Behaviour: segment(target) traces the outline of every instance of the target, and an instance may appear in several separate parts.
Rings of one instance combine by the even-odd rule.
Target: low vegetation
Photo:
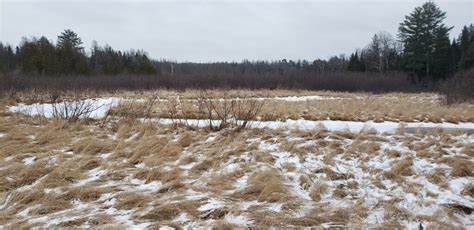
[[[271,112],[281,114],[274,119],[297,118],[297,108],[309,108],[302,115],[319,119],[312,107],[329,112],[339,105],[349,106],[344,112],[348,113],[357,106],[350,107],[348,101],[358,104],[360,112],[350,116],[346,120],[365,120],[363,114],[380,113],[388,107],[410,107],[406,103],[433,108],[432,114],[439,116],[439,121],[447,120],[470,121],[469,111],[473,108],[467,103],[446,107],[436,94],[384,94],[378,95],[323,92],[277,90],[273,91],[150,91],[137,94],[125,91],[95,94],[96,97],[122,97],[122,102],[111,108],[105,117],[93,119],[82,117],[73,121],[60,117],[48,118],[8,112],[7,107],[17,102],[27,102],[31,97],[25,92],[3,100],[0,115],[0,195],[1,204],[0,219],[4,227],[125,227],[212,227],[216,228],[342,226],[352,227],[437,226],[466,227],[472,211],[472,134],[441,129],[409,132],[402,126],[390,133],[382,133],[369,129],[353,132],[346,130],[330,131],[322,125],[312,129],[256,128],[239,126],[234,120],[261,119]],[[184,122],[183,118],[200,118],[227,121],[228,126],[194,126]],[[406,110],[397,114],[385,115],[379,120],[391,120],[419,112]],[[61,94],[61,99],[88,98],[70,93]],[[161,124],[156,121],[168,117],[172,122]],[[297,101],[302,97],[320,95],[310,100]],[[240,116],[242,111],[250,112],[251,117]],[[264,98],[266,103],[254,104]],[[199,110],[199,104],[209,109]],[[449,194],[451,200],[443,199]],[[267,110],[273,105],[274,111]]]

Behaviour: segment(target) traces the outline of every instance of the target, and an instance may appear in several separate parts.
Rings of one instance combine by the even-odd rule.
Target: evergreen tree
[[[13,71],[15,68],[15,64],[16,60],[15,59],[15,55],[11,46],[9,45],[3,45],[0,41],[0,72],[4,73]]]
[[[84,43],[82,43],[81,39],[76,33],[69,29],[65,29],[58,37],[58,47],[62,49],[69,49],[71,48],[77,51],[79,51],[83,49],[84,48],[80,46]]]
[[[460,40],[459,45],[460,53],[460,57],[459,68],[463,69],[467,69],[473,66],[474,66],[474,27],[471,23],[470,27],[464,26],[459,39]]]
[[[447,27],[442,21],[446,18],[446,13],[442,11],[435,3],[430,1],[425,3],[420,7],[416,7],[412,13],[406,16],[404,21],[399,25],[399,37],[404,46],[404,69],[411,72],[415,73],[421,80],[434,79],[443,75],[445,70],[433,67],[435,62],[436,65],[445,64],[449,62],[446,57],[446,47],[447,43],[449,47],[449,39],[448,34],[452,27]]]
[[[436,30],[434,39],[432,61],[432,76],[434,80],[444,79],[450,75],[450,64],[451,62],[450,57],[451,47],[450,40],[448,36],[447,28],[440,27]]]
[[[66,74],[86,74],[90,71],[87,58],[84,53],[81,40],[79,36],[71,30],[67,29],[58,36],[57,51],[58,57],[60,61],[59,68],[61,73]]]

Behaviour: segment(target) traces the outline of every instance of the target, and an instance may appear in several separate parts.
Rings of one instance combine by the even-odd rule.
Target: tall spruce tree
[[[406,16],[404,21],[400,24],[398,35],[404,46],[404,69],[414,73],[418,76],[420,80],[432,80],[444,77],[447,71],[442,68],[434,67],[434,65],[449,65],[449,58],[447,58],[447,54],[449,47],[449,31],[453,28],[446,26],[443,22],[446,17],[446,12],[443,12],[434,2],[430,1],[425,3],[420,7],[416,7],[413,12]]]

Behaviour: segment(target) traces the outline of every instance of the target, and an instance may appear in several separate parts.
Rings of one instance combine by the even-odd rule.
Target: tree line
[[[446,14],[436,4],[430,1],[414,9],[400,24],[397,38],[386,32],[379,32],[372,37],[371,41],[365,48],[357,50],[348,57],[344,55],[334,56],[326,60],[317,59],[311,62],[306,60],[255,61],[202,63],[178,62],[163,60],[152,60],[143,50],[117,51],[108,45],[101,47],[94,41],[90,52],[86,53],[82,45],[81,39],[74,31],[66,30],[59,35],[56,44],[45,37],[25,39],[16,47],[0,43],[0,73],[11,75],[57,76],[68,75],[111,75],[153,75],[167,81],[186,82],[207,81],[213,78],[216,82],[226,78],[226,85],[233,86],[250,85],[250,81],[260,86],[260,80],[264,79],[269,88],[286,84],[290,87],[296,84],[306,85],[305,81],[314,83],[313,79],[321,79],[321,76],[336,76],[330,73],[380,73],[366,76],[394,76],[420,83],[435,82],[449,78],[458,72],[471,68],[474,64],[474,25],[465,26],[457,39],[450,40],[449,33],[453,28],[443,24]],[[361,76],[361,74],[350,74],[350,76]],[[273,84],[267,82],[273,79]],[[398,74],[386,74],[395,72]],[[236,81],[248,81],[240,83]]]
[[[380,72],[393,71],[401,71],[406,72],[416,77],[416,82],[434,82],[452,77],[456,72],[469,69],[474,66],[474,25],[464,26],[460,35],[451,41],[449,37],[449,32],[454,28],[446,26],[443,22],[446,17],[446,12],[444,12],[433,2],[428,2],[420,6],[415,8],[413,12],[406,16],[404,21],[399,25],[398,41],[386,32],[379,33],[374,35],[371,42],[366,48],[357,51],[350,56],[347,70],[363,72],[372,71]]]
[[[144,51],[139,50],[137,51],[132,50],[126,52],[116,51],[109,46],[101,47],[94,41],[89,57],[84,50],[81,39],[76,33],[71,30],[67,29],[58,36],[56,44],[44,37],[28,39],[24,37],[18,47],[14,50],[10,45],[4,45],[0,42],[0,69],[2,73],[14,73],[41,75],[88,75],[99,74],[112,75],[121,73],[136,74],[152,74],[156,73],[155,69],[152,62]]]

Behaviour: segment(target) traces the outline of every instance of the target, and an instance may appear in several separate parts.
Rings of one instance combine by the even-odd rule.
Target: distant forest
[[[80,36],[68,28],[58,36],[56,43],[43,36],[39,38],[24,39],[17,47],[0,43],[0,70],[4,83],[4,89],[9,87],[26,88],[44,85],[49,86],[54,85],[46,78],[55,78],[56,83],[64,85],[68,81],[73,82],[72,78],[62,76],[75,76],[74,85],[88,87],[102,85],[106,88],[114,87],[125,88],[147,87],[186,88],[238,87],[253,88],[294,88],[354,91],[358,90],[379,92],[392,91],[412,91],[430,88],[457,75],[464,79],[468,69],[474,66],[474,28],[472,24],[464,27],[456,39],[450,40],[449,33],[453,28],[442,23],[447,15],[436,4],[430,1],[414,9],[400,24],[396,38],[387,32],[376,33],[366,47],[357,50],[348,56],[342,55],[332,57],[327,60],[319,60],[310,61],[304,60],[256,61],[201,63],[186,62],[182,63],[164,60],[152,60],[143,50],[117,51],[108,45],[100,46],[94,41],[90,52],[85,51]],[[102,80],[90,80],[102,77]]]

